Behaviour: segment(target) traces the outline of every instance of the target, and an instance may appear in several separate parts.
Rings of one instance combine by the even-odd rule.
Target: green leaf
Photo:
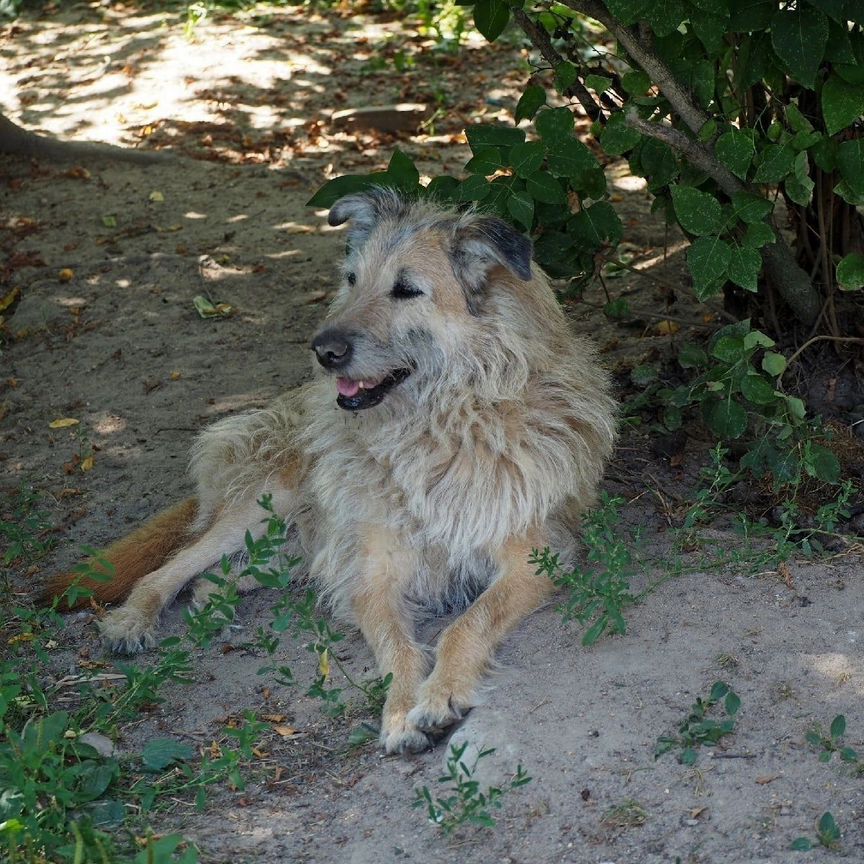
[[[539,109],[546,104],[546,92],[543,87],[536,85],[529,85],[522,94],[517,104],[515,112],[515,121],[517,124],[524,119],[532,119]]]
[[[639,159],[642,171],[649,181],[649,189],[654,190],[667,185],[678,175],[679,171],[676,157],[672,150],[665,144],[654,139],[645,139],[639,153]]]
[[[732,0],[731,7],[730,29],[734,32],[753,32],[766,29],[769,25],[777,5],[773,0]]]
[[[850,253],[843,258],[839,263],[837,267],[837,281],[840,288],[845,291],[852,291],[864,288],[864,254],[858,253]]]
[[[474,23],[481,34],[490,42],[494,42],[503,31],[509,21],[510,15],[510,8],[506,0],[476,0],[474,7]]]
[[[510,126],[486,124],[477,124],[466,127],[465,134],[472,151],[476,153],[478,148],[494,146],[509,147],[525,141],[525,131]]]
[[[844,715],[837,715],[833,720],[830,727],[830,736],[833,738],[839,738],[845,734],[846,726],[846,720]]]
[[[512,190],[511,194],[507,201],[507,209],[510,215],[519,222],[526,231],[530,231],[533,225],[534,207],[534,200],[526,190]]]
[[[771,36],[774,49],[790,74],[798,81],[808,87],[814,88],[816,73],[822,61],[828,37],[828,19],[822,11],[802,2],[798,2],[794,10],[789,8],[779,11],[773,16],[771,24]]]
[[[489,194],[491,190],[491,186],[483,176],[474,174],[470,176],[460,183],[455,192],[455,199],[461,202],[474,201],[479,202],[484,200]]]
[[[864,196],[864,141],[861,137],[841,142],[838,146],[836,155],[837,166],[843,179],[857,196]]]
[[[802,206],[806,206],[810,203],[815,185],[813,180],[808,177],[800,178],[793,176],[789,176],[784,183],[784,188],[789,198],[796,203]]]
[[[746,290],[756,293],[758,289],[758,278],[762,265],[762,260],[759,252],[749,246],[740,246],[736,244],[731,247],[732,251],[727,274],[730,281]]]
[[[538,113],[534,122],[538,133],[545,142],[564,139],[571,135],[574,125],[573,115],[569,108],[561,107],[557,108],[547,108]]]
[[[703,414],[706,424],[722,441],[739,438],[747,428],[747,416],[745,411],[737,402],[730,400],[723,400],[707,403],[704,408]]]
[[[742,179],[746,179],[747,173],[755,153],[755,146],[751,135],[736,129],[732,129],[720,136],[715,145],[715,151],[718,158],[737,176]]]
[[[364,191],[382,184],[370,175],[343,175],[327,182],[306,202],[307,206],[329,208],[338,200],[345,196]]]
[[[150,741],[144,748],[141,755],[145,768],[154,771],[161,771],[173,763],[192,759],[195,754],[194,748],[172,738],[158,738]]]
[[[612,205],[605,201],[599,201],[577,213],[571,221],[571,232],[575,240],[581,242],[589,249],[596,249],[607,243],[616,243],[620,241],[623,233],[622,225],[619,217]]]
[[[698,298],[703,301],[721,288],[723,284],[717,285],[726,275],[732,255],[731,247],[718,237],[699,237],[689,248],[687,254],[688,265],[693,278],[694,288]]]
[[[562,204],[565,199],[564,191],[558,181],[548,173],[538,171],[526,178],[526,188],[529,194],[536,200],[544,203],[553,204]]]
[[[411,159],[397,147],[392,155],[386,172],[392,180],[391,185],[395,185],[399,188],[411,191],[415,189],[419,183],[419,172]]]
[[[475,155],[466,163],[465,169],[468,173],[488,176],[493,174],[500,169],[504,167],[504,161],[502,157],[500,148],[489,147],[487,148],[479,148]]]
[[[845,7],[848,0],[807,0],[811,5],[817,7],[837,21],[845,24],[847,19],[845,12]]]
[[[426,188],[426,195],[444,201],[454,201],[460,184],[456,178],[445,175],[441,175],[432,179]]]
[[[606,5],[614,17],[620,19],[623,24],[628,25],[634,23],[642,15],[644,11],[650,4],[652,0],[608,0]]]
[[[682,0],[653,0],[645,9],[643,14],[658,37],[666,36],[674,32],[688,15],[688,10]]]
[[[723,335],[716,340],[711,352],[713,357],[727,363],[732,364],[737,362],[745,356],[745,347],[743,338],[735,335]]]
[[[760,160],[753,179],[756,183],[774,183],[779,181],[792,171],[796,153],[789,143],[769,144],[760,155]]]
[[[746,375],[741,379],[740,386],[742,395],[751,403],[757,405],[771,405],[778,399],[775,395],[773,384],[757,373],[752,371]]]
[[[774,242],[775,238],[773,231],[766,223],[759,222],[748,225],[742,244],[750,248],[757,249],[767,244]]]
[[[833,816],[830,811],[824,813],[820,819],[818,825],[819,832],[832,837],[839,834],[839,830]]]
[[[578,70],[570,61],[563,61],[556,66],[555,71],[555,81],[557,90],[562,93],[566,91],[578,78]]]
[[[821,98],[822,102],[822,110],[828,134],[832,135],[851,125],[864,114],[864,84],[852,84],[848,83],[832,73],[823,85]]]
[[[731,690],[726,696],[724,702],[724,707],[727,715],[734,716],[739,710],[741,703],[740,697]]]
[[[810,448],[809,458],[804,464],[810,474],[823,482],[834,484],[839,482],[841,471],[841,466],[836,456],[827,448],[813,444]],[[835,724],[832,723],[832,731]]]
[[[812,842],[809,838],[802,836],[793,841],[790,848],[794,851],[810,851],[812,848]]]
[[[766,352],[762,360],[762,366],[763,370],[773,377],[777,377],[783,374],[787,366],[786,358],[781,354],[774,352]]]
[[[759,223],[769,214],[773,211],[774,204],[769,199],[751,192],[744,191],[733,193],[732,204],[735,215],[745,223]]]
[[[600,136],[600,143],[606,153],[612,156],[619,156],[630,150],[637,145],[642,138],[641,133],[627,126],[623,113],[616,113],[610,118]]]
[[[681,226],[690,233],[699,236],[719,233],[723,225],[722,210],[721,205],[713,195],[701,191],[689,186],[681,186],[675,185],[670,188],[676,215]]]
[[[605,92],[612,85],[612,80],[606,77],[594,74],[588,74],[585,79],[585,86],[599,93]]]
[[[585,144],[575,138],[571,137],[561,140],[553,140],[547,146],[547,162],[550,171],[557,176],[572,178],[579,178],[586,172],[598,168],[598,163],[595,156]]]
[[[631,70],[623,75],[621,79],[621,84],[626,93],[633,95],[642,95],[646,93],[651,85],[650,79],[646,73],[640,70]]]
[[[757,347],[761,347],[770,348],[775,346],[776,342],[764,333],[758,330],[752,330],[743,336],[743,342],[744,346],[747,350]]]
[[[510,152],[509,161],[517,176],[525,178],[537,171],[543,163],[544,157],[544,148],[542,143],[538,141],[519,143],[513,146]]]
[[[729,25],[729,20],[714,14],[705,13],[691,17],[691,24],[696,35],[702,43],[707,53],[713,55],[721,53],[724,43],[724,37]]]

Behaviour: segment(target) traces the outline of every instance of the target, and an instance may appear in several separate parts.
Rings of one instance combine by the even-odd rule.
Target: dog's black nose
[[[318,361],[324,367],[330,369],[338,369],[348,364],[351,358],[353,348],[347,333],[333,329],[328,329],[321,332],[312,339],[311,347],[316,353]]]

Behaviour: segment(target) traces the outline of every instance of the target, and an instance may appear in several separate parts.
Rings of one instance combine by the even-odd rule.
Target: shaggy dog
[[[99,600],[127,600],[101,621],[102,636],[113,649],[134,651],[152,644],[160,612],[191,579],[244,547],[244,536],[261,537],[265,529],[259,499],[269,494],[274,512],[293,525],[310,576],[337,616],[359,625],[383,675],[393,673],[381,724],[381,743],[387,752],[418,751],[475,704],[482,677],[504,635],[547,598],[554,586],[528,561],[532,550],[548,546],[572,561],[574,520],[591,503],[615,437],[615,407],[606,373],[598,366],[590,343],[573,334],[544,274],[531,262],[531,242],[501,220],[475,212],[460,213],[381,189],[343,198],[330,210],[330,225],[350,224],[340,287],[324,323],[311,342],[322,374],[311,383],[279,397],[270,407],[219,420],[200,435],[191,455],[197,497],[159,516],[106,552],[117,572],[110,584],[92,583]],[[465,608],[442,633],[433,654],[416,640],[414,626],[418,611]],[[199,578],[192,600],[202,606],[215,585]]]

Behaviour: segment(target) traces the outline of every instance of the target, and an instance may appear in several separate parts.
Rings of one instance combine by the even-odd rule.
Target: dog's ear
[[[385,218],[397,218],[405,213],[409,203],[395,190],[382,187],[375,187],[363,192],[346,196],[338,200],[331,208],[328,215],[328,223],[332,226],[338,226],[350,221],[348,233],[348,243],[350,250],[362,247],[376,226]]]
[[[472,218],[457,227],[453,241],[452,254],[456,274],[465,288],[470,311],[477,315],[480,300],[486,284],[488,272],[495,266],[503,266],[523,281],[529,281],[532,277],[531,266],[533,245],[530,239],[502,220],[495,217],[481,216]]]

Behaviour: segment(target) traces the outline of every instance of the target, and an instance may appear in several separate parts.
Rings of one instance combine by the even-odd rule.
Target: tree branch
[[[513,9],[513,18],[544,58],[554,69],[564,61],[563,57],[556,51],[546,30],[540,26],[521,9]],[[603,120],[601,108],[594,100],[589,92],[578,79],[571,86],[566,89],[565,95],[571,98],[576,98],[592,121]]]
[[[648,75],[651,80],[660,90],[674,111],[693,132],[697,133],[708,120],[708,115],[694,103],[689,92],[684,88],[665,64],[644,43],[636,31],[623,25],[615,19],[601,3],[596,0],[560,0],[563,4],[598,21],[614,36],[632,58]]]

